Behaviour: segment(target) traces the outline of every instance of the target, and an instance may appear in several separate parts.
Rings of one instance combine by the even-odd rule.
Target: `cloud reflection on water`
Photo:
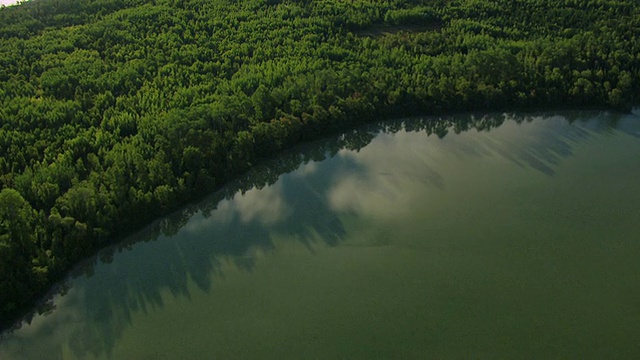
[[[428,188],[444,191],[446,187],[448,163],[458,160],[491,157],[506,159],[521,168],[533,168],[549,176],[556,174],[554,168],[562,159],[571,155],[574,144],[588,140],[593,134],[588,122],[568,126],[566,118],[559,116],[547,118],[523,118],[520,122],[510,121],[508,116],[504,115],[493,118],[496,127],[478,125],[475,130],[461,130],[454,127],[433,129],[440,139],[432,136],[426,139],[421,129],[413,132],[401,131],[380,134],[366,147],[357,152],[343,149],[335,157],[357,164],[363,171],[355,173],[343,168],[338,169],[333,183],[328,191],[329,204],[334,211],[362,214],[380,219],[405,215],[415,198],[414,194]],[[476,118],[472,116],[469,123],[486,124],[487,117]],[[406,129],[409,124],[401,124],[399,128]],[[608,129],[596,127],[596,131]]]
[[[278,222],[283,221],[288,217],[291,212],[290,206],[284,202],[282,183],[278,182],[268,187],[261,189],[254,188],[242,193],[237,193],[232,199],[222,201],[217,207],[217,209],[209,221],[215,221],[223,224],[231,222],[233,218],[238,218],[240,222],[245,223],[256,221],[266,226],[272,225]],[[185,228],[189,228],[188,224]]]

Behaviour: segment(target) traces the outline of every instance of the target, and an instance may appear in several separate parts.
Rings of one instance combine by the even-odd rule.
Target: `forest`
[[[72,266],[101,247],[206,194],[270,156],[296,144],[381,119],[475,111],[583,107],[599,107],[628,111],[640,97],[640,4],[630,0],[240,0],[32,0],[0,10],[0,327],[7,327]]]

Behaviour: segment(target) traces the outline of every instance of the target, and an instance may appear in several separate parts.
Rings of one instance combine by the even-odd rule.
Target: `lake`
[[[640,114],[568,111],[554,114],[498,114],[409,119],[378,123],[297,148],[263,164],[202,201],[161,220],[81,264],[26,321],[0,338],[0,359],[200,359],[465,358],[634,358],[640,353]]]

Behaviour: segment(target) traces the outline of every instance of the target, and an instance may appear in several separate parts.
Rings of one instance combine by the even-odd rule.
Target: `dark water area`
[[[185,208],[100,253],[75,270],[47,302],[0,339],[0,359],[351,358],[493,358],[497,357],[632,358],[640,355],[640,214],[640,115],[575,111],[553,114],[500,114],[408,119],[378,123],[300,147],[264,163],[201,202]]]

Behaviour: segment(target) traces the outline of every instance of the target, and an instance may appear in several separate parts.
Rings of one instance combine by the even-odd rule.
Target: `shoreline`
[[[149,236],[159,229],[164,221],[178,214],[182,214],[187,210],[192,210],[190,216],[199,211],[198,205],[206,202],[213,197],[217,197],[218,202],[240,191],[245,191],[249,189],[242,187],[241,179],[257,169],[289,152],[293,152],[315,142],[338,138],[352,131],[394,122],[414,121],[421,119],[436,124],[440,121],[445,123],[457,117],[478,116],[494,117],[515,112],[528,116],[545,116],[560,115],[564,112],[571,112],[600,113],[607,112],[624,114],[637,114],[640,109],[636,104],[628,111],[621,111],[611,108],[596,106],[589,108],[547,108],[540,110],[522,110],[458,112],[447,114],[402,117],[391,119],[374,121],[360,124],[347,128],[327,133],[300,143],[295,143],[270,156],[259,158],[255,165],[242,172],[238,173],[227,181],[215,187],[212,191],[191,197],[171,210],[158,217],[145,222],[136,229],[118,236],[96,248],[89,254],[70,266],[59,278],[55,279],[46,291],[38,296],[6,325],[0,326],[0,342],[3,336],[21,328],[25,322],[29,324],[31,318],[44,314],[50,311],[55,311],[54,298],[64,292],[67,287],[66,282],[82,274],[82,269],[98,262],[100,253],[110,249],[117,250],[128,244],[126,240],[137,235]],[[239,184],[235,187],[231,187],[232,191],[224,190],[234,184]],[[146,240],[136,240],[134,244]],[[453,123],[448,123],[449,128]]]

